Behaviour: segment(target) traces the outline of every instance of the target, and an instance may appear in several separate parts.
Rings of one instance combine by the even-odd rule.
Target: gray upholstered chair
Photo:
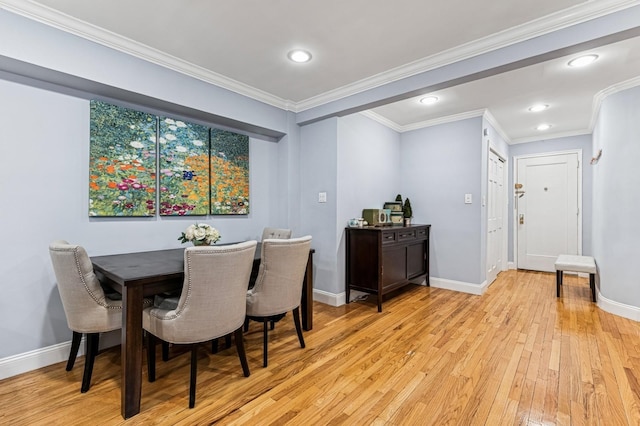
[[[191,344],[191,367],[189,401],[189,407],[193,408],[195,404],[198,344],[233,333],[237,349],[245,378],[250,374],[245,354],[242,330],[246,309],[246,291],[253,263],[257,241],[250,241],[237,244],[221,246],[198,246],[185,249],[184,258],[184,279],[183,288],[176,309],[148,308],[143,311],[143,328],[147,331],[148,341],[148,348],[155,348],[155,337],[174,344]],[[150,383],[155,380],[155,349],[147,351],[148,359],[148,375]]]
[[[289,229],[273,228],[269,227],[265,227],[263,231],[262,237],[262,241],[269,239],[288,239],[291,237],[292,231]]]
[[[301,301],[302,287],[311,244],[311,235],[287,240],[277,239],[267,239],[262,242],[261,260],[258,275],[255,286],[247,292],[246,300],[247,306],[247,318],[256,321],[263,322],[263,366],[266,367],[268,362],[267,348],[268,340],[268,323],[275,318],[280,319],[285,312],[293,311],[294,322],[301,347],[305,347],[300,321],[299,308]]]
[[[87,392],[90,386],[94,360],[98,350],[99,342],[99,333],[120,329],[122,322],[122,300],[111,300],[105,296],[105,292],[94,273],[92,263],[83,247],[60,240],[50,244],[49,251],[68,325],[73,333],[71,349],[66,368],[67,372],[73,368],[83,333],[86,335],[85,365],[81,388],[81,392]],[[150,305],[150,300],[145,302]]]

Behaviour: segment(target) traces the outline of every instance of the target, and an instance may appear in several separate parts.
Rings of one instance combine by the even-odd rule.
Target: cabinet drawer
[[[425,238],[427,235],[427,229],[425,228],[420,228],[416,230],[416,238]]]
[[[401,241],[413,239],[417,238],[416,237],[416,231],[413,229],[409,229],[405,230],[402,230],[398,231],[398,240]]]
[[[394,231],[385,231],[381,233],[382,244],[386,244],[393,243],[397,241],[397,233]]]

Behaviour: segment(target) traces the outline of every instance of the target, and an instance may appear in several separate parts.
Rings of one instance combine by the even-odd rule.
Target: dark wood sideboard
[[[430,225],[410,225],[408,226],[395,226],[377,227],[371,226],[346,228],[346,302],[350,303],[350,290],[356,290],[377,295],[378,312],[382,312],[382,300],[384,295],[399,288],[419,279],[426,278],[426,283],[429,287],[429,239]]]

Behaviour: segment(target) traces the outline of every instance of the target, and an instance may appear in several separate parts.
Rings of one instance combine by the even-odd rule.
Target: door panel
[[[503,241],[503,224],[504,202],[504,162],[493,151],[489,151],[488,178],[488,185],[487,214],[488,218],[487,235],[487,284],[491,284],[496,278],[502,267]]]
[[[523,196],[516,199],[517,206],[516,221],[518,248],[518,268],[553,272],[555,260],[559,254],[578,254],[578,225],[579,221],[578,202],[578,155],[573,153],[517,159],[517,183],[522,184]]]

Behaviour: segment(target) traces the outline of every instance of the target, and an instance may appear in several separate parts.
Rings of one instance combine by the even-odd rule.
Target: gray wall
[[[640,170],[637,165],[640,154],[640,119],[640,87],[627,90],[611,95],[604,100],[593,135],[593,156],[600,148],[604,151],[597,165],[593,165],[593,235],[592,250],[599,269],[600,291],[606,298],[627,305],[640,307],[640,291],[638,273],[635,262],[640,258],[640,245],[637,240],[640,235],[640,222],[638,218],[640,203],[638,192],[640,185]]]
[[[591,255],[592,251],[592,180],[593,168],[590,164],[592,140],[591,135],[575,136],[511,145],[510,149],[511,159],[509,163],[509,200],[508,209],[509,213],[508,222],[509,235],[508,248],[508,258],[510,262],[514,262],[514,241],[513,237],[514,199],[513,194],[515,157],[519,156],[582,149],[582,180],[583,190],[581,211],[583,224],[582,229],[582,255]]]
[[[402,195],[411,199],[415,223],[431,224],[430,273],[434,277],[480,285],[484,281],[485,267],[481,264],[482,252],[487,248],[481,246],[481,209],[482,127],[482,117],[453,122],[401,134],[401,179]],[[464,204],[465,193],[472,193],[473,204]]]

